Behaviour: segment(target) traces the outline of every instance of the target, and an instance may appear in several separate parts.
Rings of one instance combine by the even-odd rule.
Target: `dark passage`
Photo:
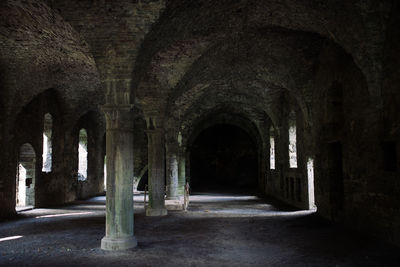
[[[226,124],[220,124],[208,128],[199,134],[192,146],[190,155],[191,169],[191,187],[193,192],[220,192],[243,193],[256,193],[258,168],[257,159],[257,148],[254,140],[245,131],[238,127]]]

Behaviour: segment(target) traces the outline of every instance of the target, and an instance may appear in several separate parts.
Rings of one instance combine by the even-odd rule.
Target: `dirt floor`
[[[35,265],[44,266],[231,266],[400,266],[399,250],[387,244],[342,229],[319,219],[313,211],[294,211],[273,205],[269,202],[250,196],[244,196],[207,194],[192,196],[188,212],[171,212],[165,217],[144,217],[143,195],[135,195],[135,235],[139,243],[136,249],[118,252],[109,252],[100,250],[100,241],[105,231],[105,197],[99,197],[54,209],[37,209],[21,212],[17,219],[0,223],[0,265],[15,266]]]

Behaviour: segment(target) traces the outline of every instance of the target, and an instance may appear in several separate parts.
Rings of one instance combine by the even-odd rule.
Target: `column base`
[[[183,210],[183,207],[184,201],[178,198],[177,200],[165,200],[165,206],[168,211],[172,211],[171,210],[175,211],[179,211]]]
[[[121,250],[125,250],[136,247],[137,245],[137,241],[135,237],[133,236],[125,238],[113,238],[105,236],[101,241],[101,249],[111,251]]]
[[[160,208],[162,209],[158,208],[157,209],[155,208],[151,208],[149,206],[146,210],[146,216],[165,216],[169,213],[168,212],[166,208]]]

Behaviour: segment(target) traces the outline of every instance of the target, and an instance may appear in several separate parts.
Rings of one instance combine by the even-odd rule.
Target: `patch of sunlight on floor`
[[[208,194],[206,195],[190,195],[190,201],[197,202],[195,201],[206,202],[216,202],[235,201],[243,201],[253,200],[257,200],[261,199],[256,196],[243,196],[223,195],[216,195]]]
[[[37,219],[40,218],[45,218],[60,217],[69,216],[82,215],[91,214],[94,212],[78,212],[74,213],[68,213],[60,214],[46,215],[34,217]]]
[[[12,236],[8,237],[0,238],[0,242],[12,240],[18,239],[24,237],[22,236]]]
[[[16,211],[19,212],[33,209],[33,206],[16,206]]]

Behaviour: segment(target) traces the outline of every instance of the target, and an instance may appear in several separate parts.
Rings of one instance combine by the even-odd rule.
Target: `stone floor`
[[[339,228],[317,218],[313,211],[293,211],[252,196],[205,194],[192,196],[188,212],[171,212],[164,218],[144,217],[143,195],[135,195],[135,234],[139,243],[138,248],[120,252],[108,252],[100,250],[100,241],[104,234],[105,216],[105,197],[99,197],[55,209],[37,209],[21,212],[17,219],[0,223],[0,265],[15,266],[33,265],[48,266],[170,266],[400,266],[400,257],[397,249],[391,246]]]

